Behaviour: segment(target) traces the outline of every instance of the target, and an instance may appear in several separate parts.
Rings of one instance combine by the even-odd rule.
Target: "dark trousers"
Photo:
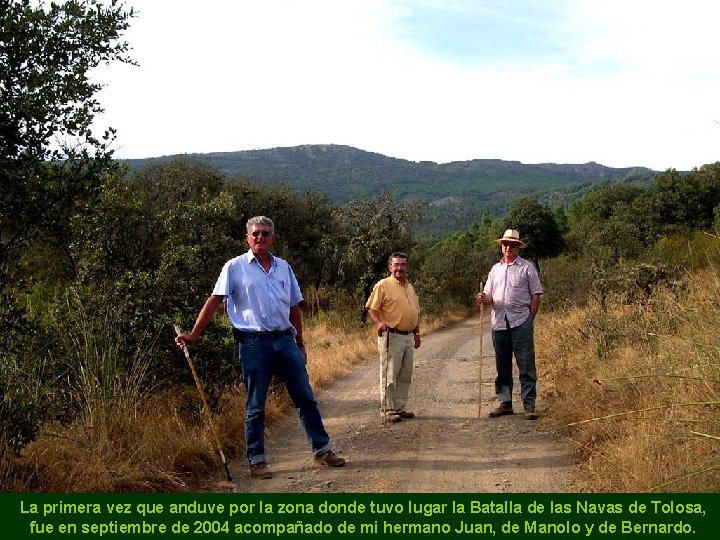
[[[513,374],[512,369],[512,360],[514,355],[518,367],[522,402],[525,410],[534,408],[537,394],[537,376],[534,346],[534,324],[533,317],[529,316],[525,322],[514,328],[508,328],[504,330],[493,330],[492,334],[493,344],[495,352],[497,375],[495,382],[495,391],[500,404],[508,407],[512,407]]]

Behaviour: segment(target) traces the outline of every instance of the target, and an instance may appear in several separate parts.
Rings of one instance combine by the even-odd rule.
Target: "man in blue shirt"
[[[275,238],[273,220],[264,216],[257,216],[248,220],[246,239],[250,251],[225,263],[212,293],[203,306],[191,332],[177,337],[175,342],[182,348],[198,339],[224,300],[236,339],[239,343],[239,355],[246,392],[245,437],[247,459],[251,469],[251,477],[261,479],[271,478],[272,474],[267,467],[264,442],[265,405],[273,374],[284,383],[298,412],[317,463],[333,467],[345,466],[345,460],[333,453],[306,371],[306,354],[302,337],[302,314],[299,304],[303,299],[299,286],[291,267],[286,261],[271,254],[270,250]]]

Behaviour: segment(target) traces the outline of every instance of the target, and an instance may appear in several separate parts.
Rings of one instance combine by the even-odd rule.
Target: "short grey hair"
[[[274,222],[269,218],[265,216],[254,216],[247,221],[246,228],[247,233],[251,233],[254,225],[264,225],[269,227],[271,234],[274,234]]]
[[[409,258],[407,254],[403,252],[394,252],[389,256],[387,265],[390,266],[392,263],[393,259],[397,258],[401,258],[404,259],[408,262],[409,262]]]

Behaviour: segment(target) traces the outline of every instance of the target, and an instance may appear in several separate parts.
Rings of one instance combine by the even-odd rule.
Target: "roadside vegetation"
[[[720,339],[717,330],[720,320],[720,237],[697,233],[680,241],[670,242],[675,250],[674,257],[686,257],[685,269],[653,288],[651,292],[613,287],[594,296],[582,307],[568,306],[539,318],[537,344],[544,390],[541,398],[556,429],[574,443],[580,465],[579,476],[583,483],[595,492],[718,492],[720,485]]]
[[[224,261],[244,251],[245,220],[256,214],[272,216],[277,228],[276,254],[290,260],[303,288],[310,375],[316,388],[323,386],[375,353],[371,329],[362,319],[362,307],[373,283],[386,275],[387,254],[398,249],[410,253],[412,278],[424,306],[423,333],[472,312],[474,295],[499,253],[494,240],[507,228],[519,229],[530,245],[522,254],[538,265],[547,291],[537,332],[546,415],[561,433],[575,442],[582,472],[592,489],[608,491],[718,491],[719,390],[717,316],[720,212],[720,163],[705,165],[684,175],[670,169],[647,183],[613,183],[589,192],[567,207],[521,197],[501,219],[486,215],[467,229],[440,237],[415,235],[424,208],[386,193],[335,207],[321,193],[225,177],[203,163],[183,159],[129,173],[112,159],[112,129],[98,140],[88,129],[100,107],[85,73],[102,61],[130,62],[121,36],[133,15],[118,4],[73,0],[40,12],[28,0],[13,0],[0,13],[0,53],[9,66],[0,75],[0,157],[0,477],[1,491],[197,491],[219,474],[211,436],[185,358],[174,346],[174,323],[188,330],[211,288]],[[238,381],[236,354],[226,319],[220,314],[191,351],[228,457],[243,456],[243,390]],[[273,390],[269,421],[288,407],[283,392]],[[91,41],[76,38],[89,28],[96,30]],[[49,53],[65,46],[68,54]]]

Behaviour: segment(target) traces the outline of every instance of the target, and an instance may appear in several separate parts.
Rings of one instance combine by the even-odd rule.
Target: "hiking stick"
[[[188,363],[199,394],[203,404],[204,409],[213,437],[217,451],[221,458],[227,477],[228,481],[232,481],[232,479],[227,462],[222,449],[218,435],[213,424],[210,412],[201,383],[197,375],[186,344],[183,348],[184,353]],[[178,325],[174,325],[174,328],[178,336],[183,335]]]
[[[477,417],[480,418],[481,414],[482,384],[482,374],[483,352],[483,335],[484,331],[483,327],[484,309],[484,303],[480,303],[480,345],[479,372],[478,395],[478,408]],[[483,290],[483,284],[481,280],[480,285],[480,289],[482,293]]]
[[[384,378],[382,382],[381,408],[382,416],[382,422],[384,425],[386,421],[387,407],[387,377],[389,361],[389,337],[390,333],[388,328],[385,333],[385,353]]]

